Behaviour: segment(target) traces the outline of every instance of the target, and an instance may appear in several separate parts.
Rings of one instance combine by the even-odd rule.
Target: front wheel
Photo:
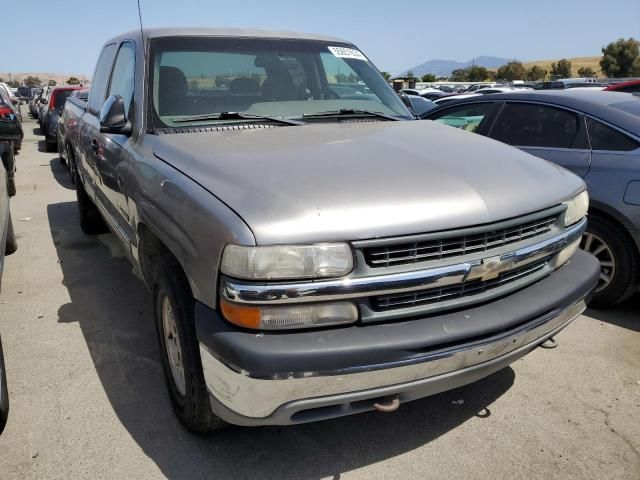
[[[629,297],[636,291],[640,278],[640,271],[638,267],[638,254],[624,230],[615,224],[596,216],[590,216],[587,230],[583,236],[581,243],[581,248],[594,256],[599,260],[601,268],[600,277],[590,305],[594,307],[606,307],[614,305],[623,301]]]
[[[175,261],[166,256],[156,268],[154,278],[154,312],[159,342],[161,359],[166,383],[174,411],[185,428],[192,432],[208,432],[222,428],[227,424],[212,412],[208,392],[204,378],[198,344],[195,331],[194,314],[194,301],[187,279]]]

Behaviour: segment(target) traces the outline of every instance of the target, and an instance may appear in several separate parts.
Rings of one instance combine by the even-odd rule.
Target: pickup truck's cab
[[[135,270],[152,290],[163,365],[174,409],[187,428],[198,431],[219,427],[223,420],[242,425],[293,424],[370,410],[391,411],[400,403],[474,381],[511,363],[559,331],[584,310],[584,299],[597,283],[598,263],[577,249],[586,221],[587,196],[580,178],[512,148],[447,127],[412,121],[414,117],[363,53],[350,43],[330,37],[250,30],[158,29],[127,33],[106,43],[98,61],[86,110],[73,113],[80,117],[75,145],[79,179],[77,190],[82,229],[89,234],[111,229],[125,246]]]

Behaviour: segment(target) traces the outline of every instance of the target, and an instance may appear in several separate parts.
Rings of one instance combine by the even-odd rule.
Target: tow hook
[[[541,344],[540,347],[546,349],[552,349],[557,348],[558,344],[554,337],[551,337]]]
[[[374,408],[379,412],[384,413],[390,413],[396,411],[399,407],[400,403],[398,395],[393,396],[385,397],[380,401],[373,404]]]

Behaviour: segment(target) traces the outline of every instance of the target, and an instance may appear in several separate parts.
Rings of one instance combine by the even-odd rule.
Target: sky
[[[231,1],[205,0],[141,0],[143,26],[212,26],[273,28],[326,34],[346,39],[356,44],[381,70],[398,73],[433,58],[463,61],[482,55],[527,61],[568,57],[600,55],[602,46],[620,37],[640,37],[640,0],[539,0],[526,2],[521,0],[493,0],[486,2],[455,0],[400,2],[372,0],[235,0]],[[61,3],[44,0],[33,0],[19,8],[25,12],[18,21],[3,22],[3,39],[0,43],[0,72],[46,72],[91,75],[102,44],[111,37],[139,26],[136,0],[66,0]]]

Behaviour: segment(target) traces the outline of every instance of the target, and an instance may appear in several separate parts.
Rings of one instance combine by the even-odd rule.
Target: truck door
[[[123,180],[129,167],[134,139],[126,135],[101,133],[97,116],[89,137],[91,142],[90,149],[94,155],[95,162],[94,169],[97,188],[96,192],[97,200],[103,206],[110,218],[112,224],[125,242],[129,242],[132,237],[132,230],[129,219],[129,206]],[[135,59],[135,44],[130,41],[125,41],[119,46],[107,88],[105,98],[115,95],[120,95],[124,100],[126,114],[131,121],[134,87]]]
[[[579,113],[551,106],[534,103],[507,102],[504,106],[490,131],[489,136],[497,140],[519,148],[529,153],[560,165],[583,177],[588,173],[591,161],[591,155],[584,117]]]

